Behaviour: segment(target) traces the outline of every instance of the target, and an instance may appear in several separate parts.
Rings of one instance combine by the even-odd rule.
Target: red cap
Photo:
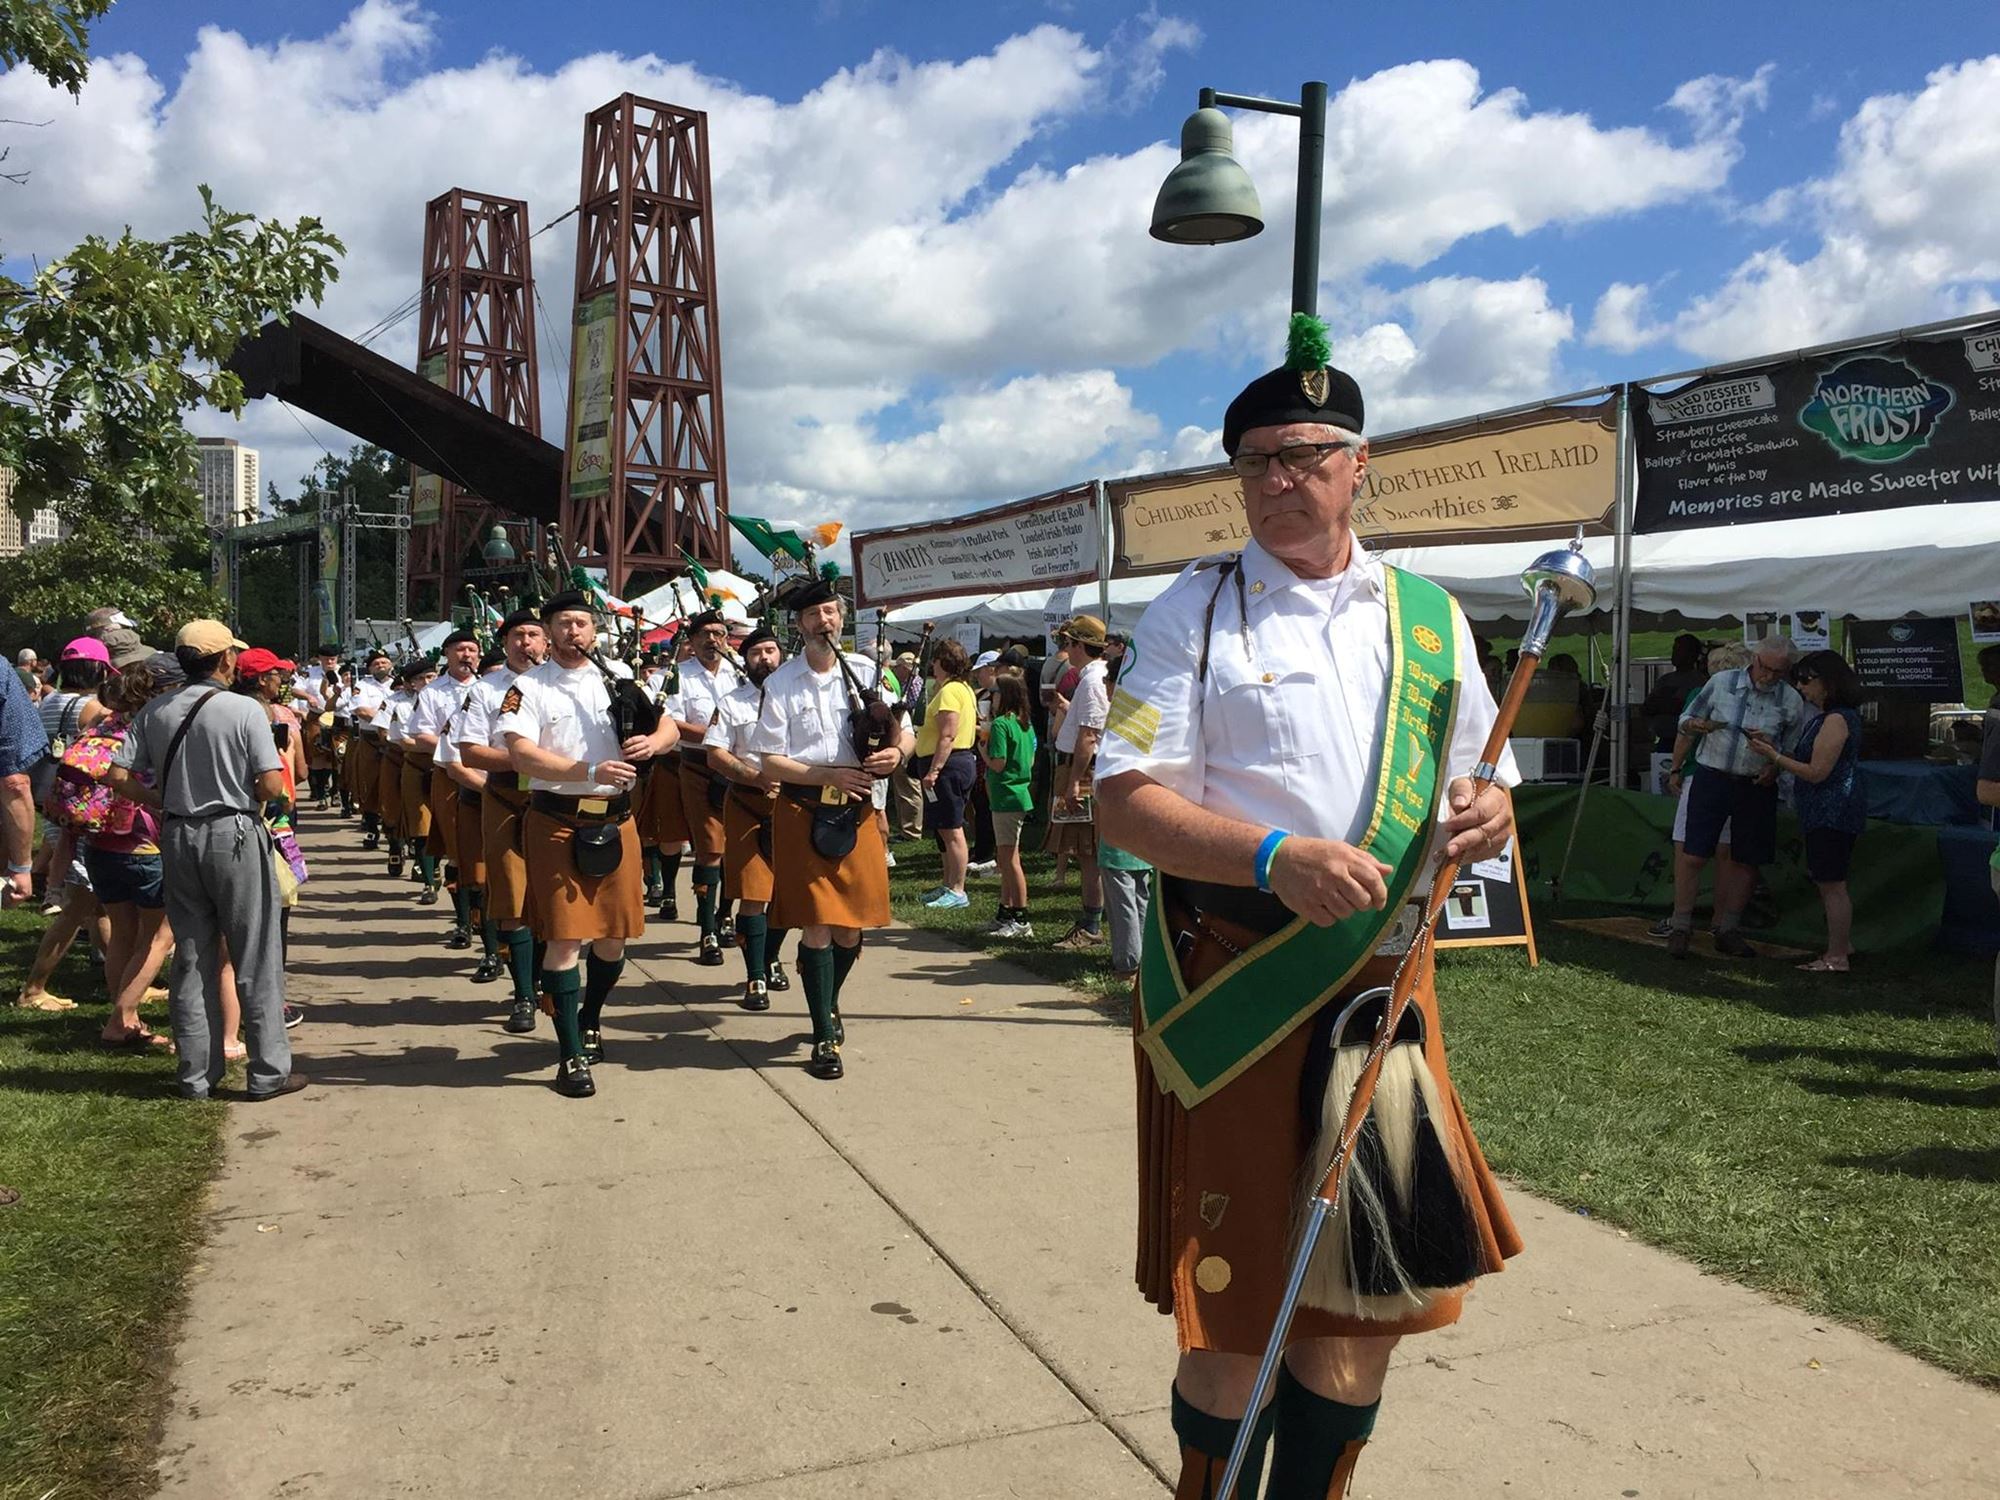
[[[237,674],[243,677],[260,676],[285,664],[269,649],[258,647],[241,652],[237,664]]]

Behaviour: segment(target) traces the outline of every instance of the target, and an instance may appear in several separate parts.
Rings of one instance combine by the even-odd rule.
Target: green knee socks
[[[457,881],[453,889],[453,902],[456,925],[469,931],[472,924],[471,913],[472,893],[461,877]]]
[[[413,857],[423,885],[427,887],[435,885],[437,880],[436,858],[424,850],[423,844],[418,844]]]
[[[582,978],[577,967],[546,972],[544,976],[545,987],[553,1002],[560,1057],[565,1060],[582,1055],[582,1045],[580,1017]]]
[[[858,941],[853,947],[843,947],[837,942],[831,947],[833,967],[833,1003],[837,1009],[839,994],[849,974],[860,956],[861,946]]]
[[[1271,1471],[1271,1493],[1275,1496],[1325,1496],[1330,1490],[1337,1468],[1352,1445],[1365,1443],[1373,1430],[1380,1401],[1364,1406],[1349,1405],[1313,1393],[1296,1380],[1288,1367],[1281,1369],[1270,1410],[1275,1413],[1276,1439]]]
[[[831,1042],[833,1033],[833,1016],[835,989],[835,961],[833,949],[802,947],[799,954],[798,971],[812,1023],[815,1042]]]
[[[721,870],[717,866],[695,865],[692,878],[697,904],[697,921],[700,935],[705,938],[712,936],[717,932],[717,913],[721,888]]]
[[[1205,1413],[1188,1403],[1176,1385],[1171,1392],[1171,1424],[1181,1447],[1183,1472],[1175,1493],[1195,1495],[1200,1500],[1219,1500],[1217,1493],[1241,1421]],[[1274,1406],[1267,1406],[1256,1422],[1246,1463],[1230,1500],[1254,1500],[1259,1494],[1274,1421]],[[1325,1486],[1319,1492],[1273,1490],[1272,1494],[1290,1497],[1312,1494],[1313,1500],[1324,1500]],[[1199,1486],[1189,1484],[1189,1470],[1204,1476]]]
[[[581,1028],[586,1031],[599,1029],[602,1010],[608,996],[622,974],[624,958],[605,960],[592,953],[586,961],[586,976],[580,1018]]]
[[[740,915],[737,924],[737,932],[743,951],[747,979],[760,983],[765,979],[768,967],[767,958],[768,917],[762,913]]]
[[[522,926],[509,929],[504,935],[508,951],[508,965],[513,980],[515,1001],[532,1003],[536,996],[536,968],[533,936],[528,928]]]

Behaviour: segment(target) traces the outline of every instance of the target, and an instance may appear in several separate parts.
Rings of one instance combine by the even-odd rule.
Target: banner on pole
[[[1063,586],[1097,578],[1100,557],[1099,530],[1091,486],[1082,485],[938,524],[926,524],[855,533],[851,537],[856,605],[879,608],[948,595]]]
[[[439,475],[413,463],[411,486],[411,524],[417,526],[438,524],[442,515],[444,482]],[[419,361],[417,368],[419,376],[433,385],[443,387],[448,384],[448,359],[443,353]]]
[[[1552,407],[1371,441],[1369,462],[1351,523],[1357,535],[1379,547],[1568,537],[1580,526],[1592,534],[1609,534],[1615,500],[1616,397],[1585,407]],[[1240,479],[1225,465],[1173,474],[1135,477],[1109,484],[1115,524],[1114,577],[1175,572],[1199,556],[1239,548],[1249,538]]]
[[[611,461],[611,420],[617,352],[615,348],[617,293],[607,292],[577,304],[574,321],[569,442],[567,472],[569,497],[588,498],[609,492]]]
[[[1696,380],[1666,395],[1635,388],[1631,410],[1638,467],[1635,531],[1658,532],[1800,517],[1818,517],[2000,497],[2000,322],[1936,337],[1893,340]]]

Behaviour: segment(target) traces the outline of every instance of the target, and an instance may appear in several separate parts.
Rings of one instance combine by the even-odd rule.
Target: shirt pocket
[[[1309,668],[1275,663],[1255,665],[1219,658],[1211,661],[1209,712],[1214,715],[1205,738],[1210,746],[1221,746],[1222,756],[1210,755],[1211,761],[1224,758],[1237,765],[1282,765],[1317,753],[1322,737],[1314,728],[1315,717],[1334,710],[1322,700],[1318,675]]]

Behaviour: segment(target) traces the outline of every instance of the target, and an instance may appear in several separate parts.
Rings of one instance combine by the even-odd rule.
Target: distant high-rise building
[[[199,467],[198,481],[203,500],[204,520],[209,527],[226,528],[254,523],[259,518],[259,456],[257,450],[245,447],[233,439],[198,437]]]
[[[11,504],[17,475],[10,469],[0,467],[0,559],[16,556],[26,548],[59,539],[60,526],[54,509],[45,508],[34,512],[25,526]]]

